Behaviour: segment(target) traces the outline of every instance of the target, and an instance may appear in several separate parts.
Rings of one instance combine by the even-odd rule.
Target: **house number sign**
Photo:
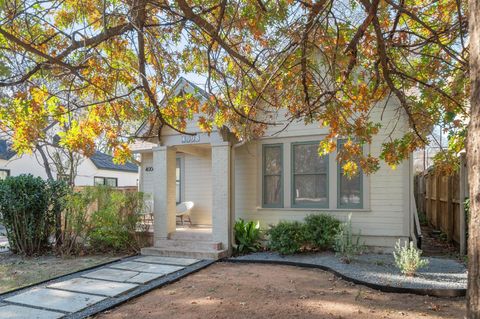
[[[200,142],[200,136],[198,135],[182,135],[181,139],[181,143],[183,144],[187,144]]]
[[[153,167],[147,167],[146,166],[145,171],[150,172],[154,170]]]

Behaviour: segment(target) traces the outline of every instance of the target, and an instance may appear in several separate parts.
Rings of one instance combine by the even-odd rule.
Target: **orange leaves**
[[[198,125],[201,130],[208,133],[211,133],[213,128],[212,121],[210,121],[204,116],[200,116],[198,121]]]
[[[114,158],[113,161],[118,164],[123,164],[128,160],[130,160],[132,156],[132,152],[127,143],[121,143],[114,148],[113,153]]]

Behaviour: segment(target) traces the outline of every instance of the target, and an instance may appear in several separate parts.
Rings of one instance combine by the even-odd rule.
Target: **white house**
[[[194,118],[188,125],[187,132],[197,132],[195,136],[182,135],[172,129],[163,129],[160,139],[148,139],[138,145],[136,152],[141,155],[139,190],[153,194],[154,204],[154,247],[142,250],[144,254],[198,256],[217,258],[228,254],[232,243],[232,225],[236,219],[259,220],[263,227],[285,220],[301,220],[309,214],[326,213],[344,221],[351,212],[353,226],[368,246],[381,250],[390,250],[398,239],[406,240],[414,236],[414,211],[412,191],[412,161],[405,161],[394,170],[383,163],[378,172],[370,176],[361,175],[351,180],[345,179],[337,162],[335,153],[322,157],[318,157],[318,144],[327,133],[328,129],[300,122],[292,123],[287,129],[278,134],[278,129],[270,128],[263,138],[249,143],[239,143],[225,130],[218,130],[209,135],[201,132]],[[402,118],[399,123],[390,123],[399,110],[394,101],[378,106],[371,116],[383,119],[384,126],[366,152],[379,156],[381,144],[392,131],[392,125],[396,125],[395,134],[402,134],[402,127],[407,128],[407,121]],[[177,202],[192,201],[194,206],[191,212],[192,227],[188,231],[176,227],[175,211]],[[184,79],[180,79],[174,86],[171,94],[194,93],[206,95],[201,89]],[[145,123],[137,133],[144,134],[150,129]]]
[[[75,180],[75,185],[80,186],[107,185],[116,187],[131,186],[138,186],[138,168],[136,164],[130,163],[119,165],[114,163],[112,156],[97,151],[91,158],[83,157],[79,163]],[[10,176],[17,176],[21,174],[30,174],[47,179],[46,171],[39,153],[37,151],[30,154],[19,155],[12,150],[7,140],[0,140],[0,179]],[[57,176],[56,172],[52,172],[56,178],[61,178],[61,176]]]

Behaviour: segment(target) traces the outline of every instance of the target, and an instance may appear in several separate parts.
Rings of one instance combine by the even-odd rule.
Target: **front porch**
[[[153,230],[153,247],[142,248],[142,254],[148,255],[218,259],[229,255],[231,248],[232,224],[232,145],[228,142],[210,137],[208,143],[182,144],[185,140],[165,139],[166,145],[152,148],[153,157],[152,166],[149,171],[153,186],[152,192],[154,221]],[[178,225],[177,207],[178,203],[189,201],[195,203],[190,216],[192,222],[184,225]],[[190,161],[179,162],[182,158]],[[200,137],[192,141],[200,141]]]
[[[178,257],[186,257],[206,259],[219,259],[228,256],[228,250],[224,248],[223,243],[213,239],[212,228],[210,227],[177,227],[175,231],[169,234],[167,239],[154,239],[154,246],[145,248],[142,249],[142,254],[145,255],[161,256]]]

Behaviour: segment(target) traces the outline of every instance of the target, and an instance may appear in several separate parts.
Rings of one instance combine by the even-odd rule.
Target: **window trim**
[[[364,209],[364,189],[363,184],[364,180],[363,175],[364,175],[360,168],[359,174],[360,182],[359,180],[360,188],[360,200],[359,204],[341,204],[341,198],[340,194],[341,184],[342,170],[341,163],[337,161],[337,209]],[[338,139],[337,142],[337,151],[339,148],[339,143],[342,143],[342,147],[344,142],[345,144],[346,139]]]
[[[330,194],[329,187],[330,183],[329,160],[329,154],[324,155],[326,162],[326,204],[321,204],[311,203],[313,204],[301,203],[299,204],[295,202],[295,170],[294,149],[296,145],[303,145],[314,144],[319,145],[321,141],[317,140],[308,140],[310,141],[294,142],[290,143],[290,151],[291,161],[290,166],[291,184],[290,186],[291,208],[318,208],[327,209],[329,208]],[[321,175],[319,174],[303,174],[306,175]]]
[[[182,179],[183,181],[182,164],[182,157],[176,157],[176,165],[178,162],[179,172],[179,180],[178,178],[179,186],[179,201],[175,203],[178,205],[182,202],[183,193],[182,189],[183,185]],[[177,180],[176,181],[177,183]]]
[[[0,171],[8,173],[7,174],[6,178],[7,177],[10,177],[11,176],[10,173],[10,169],[0,169]]]
[[[114,188],[118,187],[118,178],[116,177],[97,176],[94,176],[94,180],[93,182],[94,186],[100,186],[95,184],[95,180],[96,178],[100,178],[103,179],[104,183],[101,185],[103,186],[116,187]],[[106,179],[114,179],[115,181],[115,185],[117,186],[111,186],[106,184]]]
[[[283,149],[284,151],[283,143],[276,143],[272,144],[262,144],[262,178],[262,208],[284,208],[284,173],[285,169],[284,164],[284,158]],[[280,200],[278,204],[265,204],[265,198],[266,182],[265,184],[266,170],[265,172],[266,167],[265,163],[266,159],[266,154],[265,149],[269,147],[280,147],[280,162],[281,166],[280,183]],[[273,174],[269,176],[274,176]]]

